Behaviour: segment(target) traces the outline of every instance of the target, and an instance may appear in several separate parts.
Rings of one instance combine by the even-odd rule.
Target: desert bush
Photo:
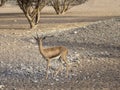
[[[6,1],[9,1],[7,0],[0,0],[0,6],[1,6],[5,5]]]
[[[27,18],[28,21],[30,25],[31,30],[33,28],[35,28],[35,27],[38,23],[40,19],[40,14],[41,10],[45,7],[49,0],[17,0],[19,6],[24,13]]]
[[[54,9],[57,15],[58,14],[63,14],[64,13],[71,8],[77,5],[79,5],[84,3],[89,0],[51,0],[50,3]]]

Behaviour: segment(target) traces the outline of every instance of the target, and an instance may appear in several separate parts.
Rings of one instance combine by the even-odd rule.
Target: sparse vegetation
[[[45,7],[49,0],[17,0],[19,6],[24,13],[27,18],[28,22],[29,22],[30,26],[31,29],[36,27],[36,26],[38,23],[40,19],[40,14],[41,10]]]
[[[62,14],[66,12],[68,10],[74,6],[81,4],[87,1],[88,0],[17,0],[17,2],[19,6],[23,12],[27,19],[30,25],[31,30],[32,29],[36,27],[40,19],[40,13],[43,8],[47,5],[48,5],[48,3],[54,8],[57,14]],[[0,5],[3,6],[7,0],[1,0],[1,4]]]
[[[0,6],[2,6],[9,0],[0,0]]]
[[[71,8],[77,5],[79,5],[84,3],[89,0],[51,0],[50,3],[54,9],[57,15],[58,14],[63,14]]]

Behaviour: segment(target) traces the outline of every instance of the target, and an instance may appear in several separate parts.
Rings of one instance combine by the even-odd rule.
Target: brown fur
[[[51,59],[54,57],[55,57],[61,54],[63,52],[68,50],[64,47],[62,46],[58,46],[60,47],[53,47],[47,48],[43,48],[43,52],[41,53],[43,56],[43,57]],[[46,55],[46,53],[47,53],[47,54]]]

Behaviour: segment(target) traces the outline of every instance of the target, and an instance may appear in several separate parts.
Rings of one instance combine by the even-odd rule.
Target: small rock
[[[77,31],[74,31],[74,34],[77,34]]]
[[[35,45],[35,48],[38,48],[38,45]]]
[[[54,83],[51,83],[51,85],[54,85]]]
[[[14,20],[14,22],[17,22],[17,20]]]
[[[79,56],[78,52],[75,56],[78,57],[79,57]]]
[[[4,85],[0,85],[0,90],[4,88],[6,87]]]
[[[34,83],[37,83],[39,81],[37,80],[33,80]]]
[[[36,43],[37,42],[33,39],[28,40],[32,43]]]
[[[59,79],[57,78],[54,80],[59,81]]]

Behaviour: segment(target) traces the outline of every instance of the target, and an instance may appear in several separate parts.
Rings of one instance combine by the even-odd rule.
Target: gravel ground
[[[66,46],[69,50],[68,60],[73,65],[77,63],[79,67],[71,67],[68,78],[66,78],[65,69],[55,77],[52,77],[52,75],[59,64],[58,60],[50,63],[52,68],[49,73],[49,77],[47,80],[45,79],[46,67],[46,62],[39,53],[37,44],[36,43],[32,35],[35,35],[35,33],[29,34],[19,35],[15,33],[9,34],[4,34],[0,33],[0,90],[1,90],[3,86],[3,90],[120,90],[120,35],[120,19],[118,18],[114,18],[116,19],[111,19],[103,21],[99,21],[85,27],[62,31],[43,34],[46,35],[52,35],[52,37],[46,38],[43,43],[46,47],[50,46],[54,46],[61,45]],[[41,34],[38,30],[39,35],[41,36]]]

